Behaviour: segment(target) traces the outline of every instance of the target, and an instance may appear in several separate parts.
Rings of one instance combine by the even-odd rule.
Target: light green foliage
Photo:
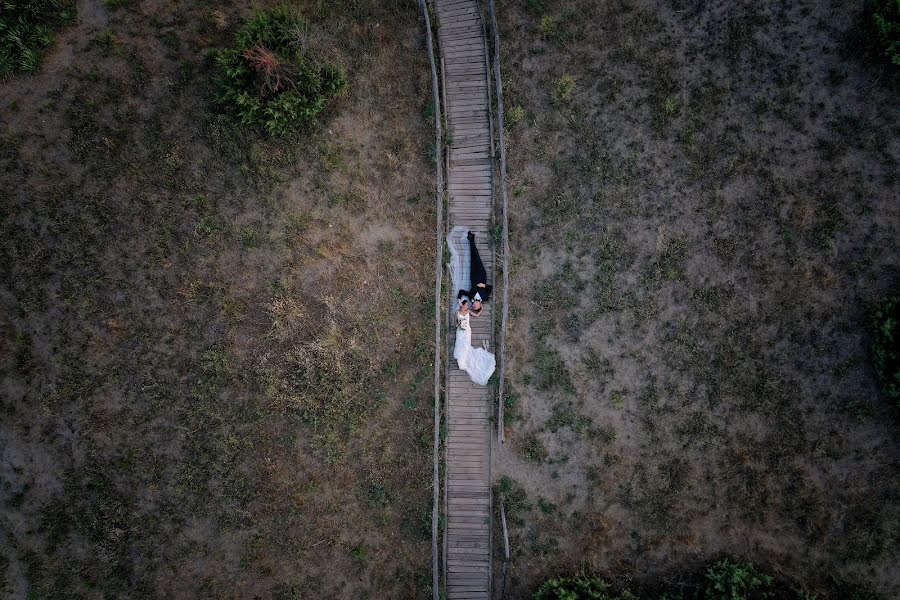
[[[347,86],[346,76],[338,66],[315,60],[302,49],[299,38],[309,26],[301,16],[287,8],[280,8],[269,12],[258,12],[237,35],[235,47],[220,51],[216,58],[218,66],[218,102],[233,113],[244,126],[264,128],[269,134],[278,135],[285,134],[315,120],[326,107],[328,101],[340,94]]]
[[[573,92],[574,92],[576,85],[574,78],[570,75],[566,74],[559,78],[556,82],[554,88],[554,97],[559,101],[566,101],[570,99]]]
[[[519,123],[524,120],[525,114],[525,110],[521,105],[517,105],[509,109],[506,116],[508,125],[515,125]]]
[[[539,27],[541,36],[544,40],[554,38],[557,34],[557,24],[551,15],[545,15],[541,18]]]
[[[5,0],[0,3],[0,79],[19,73],[33,73],[37,71],[43,53],[53,42],[52,30],[73,20],[76,13],[74,0]]]

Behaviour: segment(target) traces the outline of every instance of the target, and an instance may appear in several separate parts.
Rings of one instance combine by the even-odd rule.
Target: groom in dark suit
[[[482,313],[483,307],[483,303],[489,301],[493,287],[487,283],[487,274],[475,243],[475,235],[470,231],[467,236],[470,248],[471,264],[471,289],[468,291],[464,290],[460,290],[458,294],[458,299],[472,302],[471,303],[470,315],[478,316]]]

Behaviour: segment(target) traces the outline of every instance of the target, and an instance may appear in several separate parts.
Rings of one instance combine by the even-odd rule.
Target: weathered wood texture
[[[449,202],[448,229],[458,225],[467,225],[476,236],[476,243],[491,282],[494,275],[494,253],[490,243],[493,177],[487,60],[480,6],[476,0],[435,0],[439,29],[439,41],[444,64],[445,108],[450,140],[447,180]],[[491,589],[491,491],[490,487],[491,415],[489,388],[476,385],[451,361],[447,374],[446,416],[448,433],[445,446],[446,486],[445,580],[448,600],[489,598]],[[471,318],[473,347],[492,340],[492,302],[488,302],[480,316]],[[448,336],[451,353],[455,332],[450,310],[448,322]]]
[[[432,532],[432,600],[439,600],[440,586],[438,544],[439,505],[439,460],[441,415],[440,394],[440,322],[441,308],[439,302],[442,279],[441,267],[442,241],[441,243],[443,178],[440,161],[438,161],[436,171],[435,193],[436,207],[435,291],[435,339],[434,388],[433,479]],[[426,42],[432,78],[432,87],[436,118],[435,145],[437,155],[441,156],[442,124],[439,90],[438,73],[435,57],[430,18],[426,0],[419,0],[419,5],[425,22]]]

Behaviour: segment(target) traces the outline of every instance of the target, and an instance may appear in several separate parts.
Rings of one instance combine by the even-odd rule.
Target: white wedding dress
[[[471,342],[470,316],[457,313],[457,327],[454,351],[454,357],[457,361],[459,368],[467,373],[474,382],[480,385],[486,385],[495,369],[496,364],[494,355],[483,348],[473,348]]]

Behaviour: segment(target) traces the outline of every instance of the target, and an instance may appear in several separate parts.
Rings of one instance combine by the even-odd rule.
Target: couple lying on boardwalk
[[[467,244],[463,245],[460,234],[465,228],[455,227],[448,237],[448,246],[451,252],[451,273],[458,291],[457,297],[456,332],[454,355],[460,369],[466,372],[474,382],[480,385],[486,385],[495,368],[495,356],[487,350],[487,340],[483,341],[485,348],[474,348],[471,342],[472,334],[469,318],[481,315],[484,309],[484,303],[490,299],[492,287],[487,281],[487,274],[475,243],[474,233],[466,232]],[[465,266],[469,266],[469,277],[467,282],[465,275]],[[465,265],[465,250],[468,250],[468,265]]]

